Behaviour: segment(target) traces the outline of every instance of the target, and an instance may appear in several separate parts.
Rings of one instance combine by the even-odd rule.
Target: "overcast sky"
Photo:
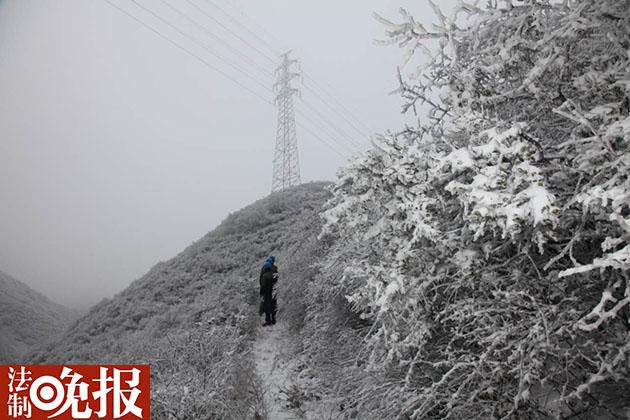
[[[433,15],[425,0],[354,0],[350,1],[242,0],[109,0],[158,31],[168,41],[103,0],[0,0],[0,268],[56,301],[74,307],[86,307],[123,289],[157,262],[168,259],[218,225],[226,215],[270,193],[276,115],[269,90],[275,53],[291,47],[306,75],[297,119],[320,136],[319,140],[298,126],[302,181],[331,180],[345,160],[321,142],[325,140],[346,157],[353,152],[352,141],[368,148],[368,133],[401,128],[400,99],[387,94],[397,87],[395,74],[402,52],[396,47],[376,47],[372,40],[383,37],[383,26],[372,18],[373,11],[396,20],[401,5],[412,11],[421,22],[433,22]],[[439,1],[449,11],[455,1]],[[325,97],[335,113],[319,100]]]

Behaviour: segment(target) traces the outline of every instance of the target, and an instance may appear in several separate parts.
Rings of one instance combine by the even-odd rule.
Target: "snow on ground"
[[[290,346],[286,331],[286,326],[282,321],[271,327],[260,327],[254,345],[254,354],[257,373],[263,384],[265,406],[267,413],[266,420],[295,420],[301,417],[299,413],[292,409],[287,398],[291,383],[290,379],[292,371],[290,364],[288,354]]]
[[[275,326],[259,328],[253,350],[257,374],[262,381],[266,414],[265,420],[336,420],[339,415],[337,400],[323,400],[306,397],[303,391],[307,379],[303,377],[300,367],[302,364],[298,356],[292,353],[293,348],[289,335],[286,324],[280,321]]]

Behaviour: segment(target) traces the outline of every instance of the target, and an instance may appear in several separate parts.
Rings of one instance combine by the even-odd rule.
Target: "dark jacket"
[[[278,277],[278,271],[277,266],[273,265],[270,267],[262,267],[259,280],[260,288],[260,295],[273,294],[273,287],[277,281]]]

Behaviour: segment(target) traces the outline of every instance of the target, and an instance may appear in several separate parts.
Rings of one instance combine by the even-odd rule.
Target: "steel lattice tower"
[[[301,77],[299,73],[291,70],[299,65],[297,60],[289,58],[290,50],[282,55],[282,63],[276,70],[277,80],[273,87],[276,93],[275,102],[278,110],[277,131],[273,168],[272,191],[280,191],[300,183],[300,175],[296,128],[293,100],[293,95],[299,91],[291,86],[293,79]]]

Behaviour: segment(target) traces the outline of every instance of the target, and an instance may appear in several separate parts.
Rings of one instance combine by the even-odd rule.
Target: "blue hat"
[[[271,268],[273,265],[275,261],[275,257],[273,256],[268,256],[265,260],[265,261],[263,265],[263,269],[267,270]]]

